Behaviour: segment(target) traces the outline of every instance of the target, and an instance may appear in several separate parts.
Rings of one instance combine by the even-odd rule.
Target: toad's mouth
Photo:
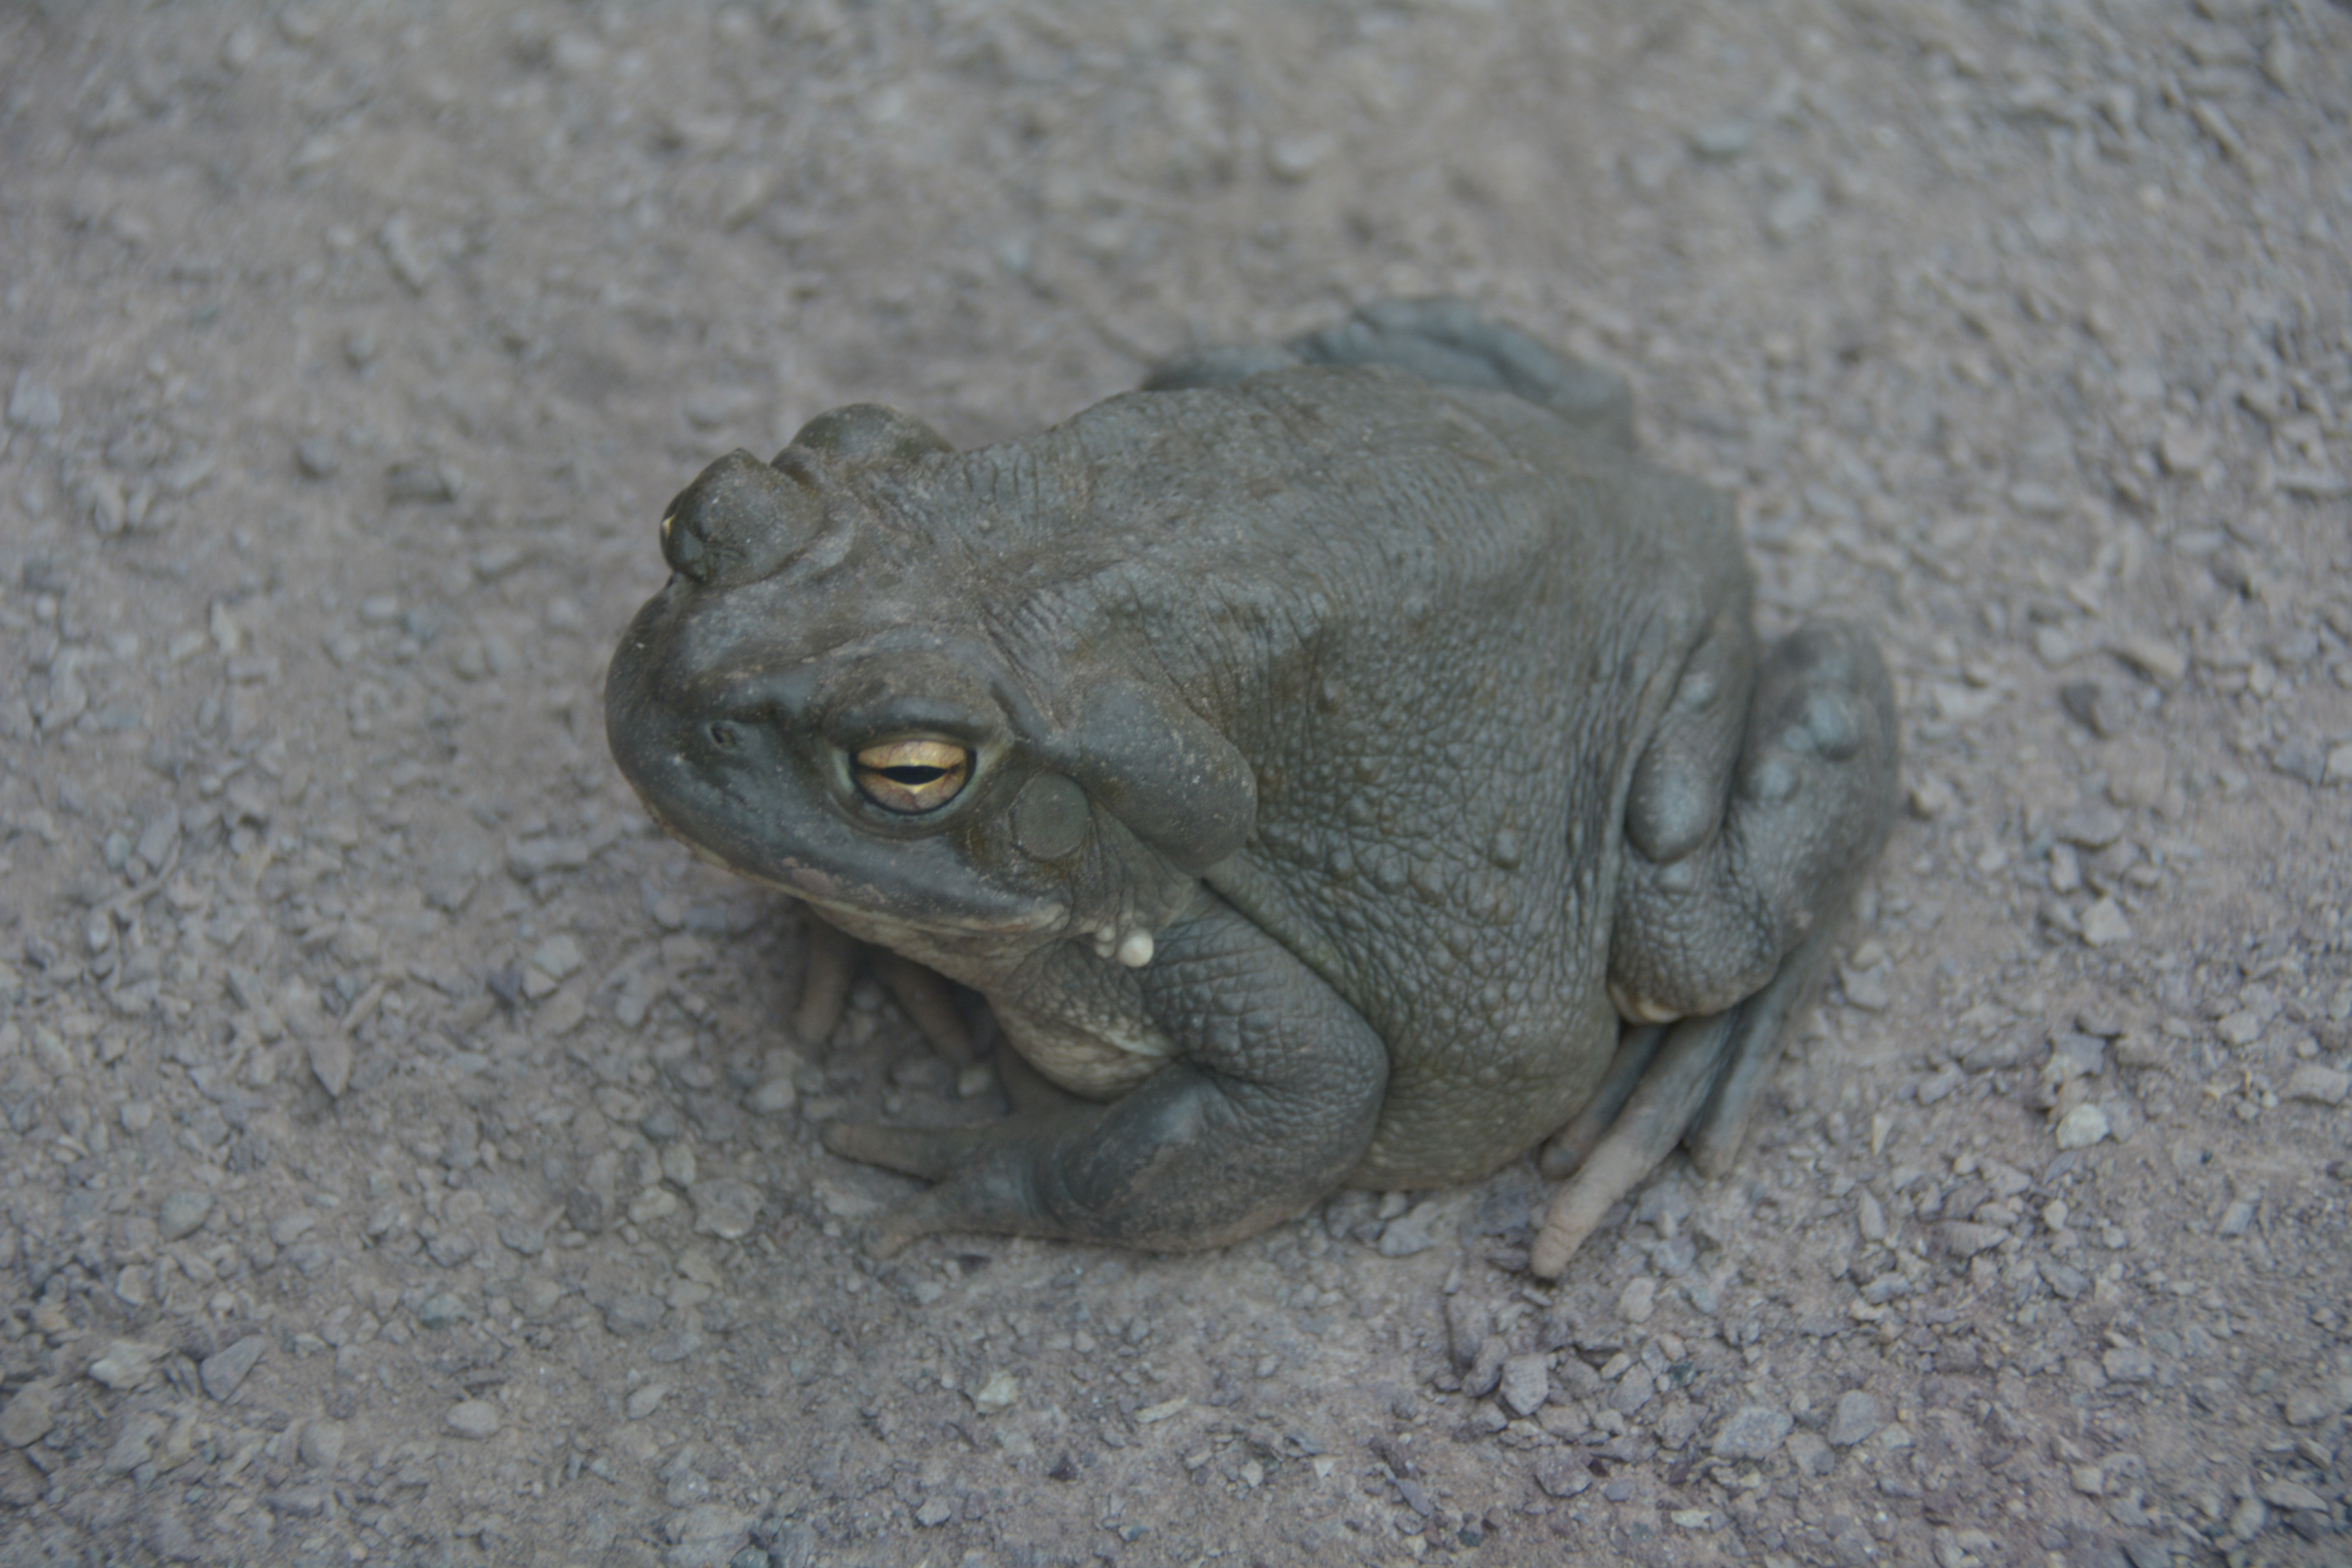
[[[1056,935],[1068,927],[1072,912],[1066,904],[1048,900],[999,898],[989,910],[958,908],[948,895],[939,894],[912,910],[905,894],[895,894],[872,879],[843,873],[787,854],[763,853],[756,865],[719,852],[678,811],[666,807],[631,781],[639,804],[655,824],[709,865],[808,904],[844,929],[856,933],[870,927],[924,931],[935,938],[948,936],[984,938]]]

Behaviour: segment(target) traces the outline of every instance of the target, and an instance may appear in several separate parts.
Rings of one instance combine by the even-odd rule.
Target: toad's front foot
[[[865,1239],[871,1253],[886,1258],[923,1235],[950,1230],[1002,1229],[1001,1216],[1035,1211],[1039,1204],[1034,1179],[1043,1154],[1084,1134],[1106,1108],[1066,1092],[1045,1079],[1012,1049],[1000,1049],[992,1062],[1012,1107],[1008,1116],[982,1124],[943,1128],[903,1128],[867,1124],[834,1124],[823,1129],[822,1143],[831,1153],[940,1184],[884,1216],[868,1228]]]
[[[939,1184],[886,1218],[869,1235],[876,1250],[891,1250],[919,1236],[945,1230],[1024,1235],[1175,1251],[1226,1245],[1294,1215],[1332,1189],[1362,1156],[1379,1112],[1386,1082],[1386,1050],[1360,1016],[1289,952],[1219,900],[1208,897],[1196,914],[1165,930],[1151,965],[1133,974],[1143,1019],[1198,1020],[1177,1056],[1106,1104],[1082,1101],[1046,1085],[1008,1048],[997,1059],[1016,1104],[1010,1118],[982,1126],[934,1131],[861,1127],[829,1128],[824,1141],[834,1152],[936,1180]]]

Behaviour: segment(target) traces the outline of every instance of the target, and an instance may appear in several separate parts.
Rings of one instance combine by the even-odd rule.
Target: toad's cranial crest
[[[961,453],[910,416],[865,404],[821,415],[771,463],[739,450],[709,465],[662,517],[670,581],[640,612],[612,663],[606,710],[614,755],[657,821],[706,856],[806,900],[817,919],[799,1030],[820,1037],[838,1009],[856,940],[943,1050],[971,1049],[941,974],[984,996],[1004,1034],[1011,1115],[948,1131],[834,1125],[829,1147],[937,1182],[873,1234],[884,1249],[932,1231],[1002,1231],[1172,1249],[1222,1245],[1277,1222],[1341,1186],[1414,1189],[1475,1178],[1538,1146],[1547,1176],[1569,1177],[1531,1243],[1531,1268],[1556,1276],[1608,1208],[1681,1143],[1704,1174],[1728,1166],[1789,1023],[1825,970],[1839,917],[1885,837],[1895,785],[1894,701],[1871,640],[1829,621],[1763,644],[1752,626],[1752,584],[1723,499],[1634,456],[1625,386],[1454,300],[1386,302],[1284,345],[1197,351],[1052,431]]]

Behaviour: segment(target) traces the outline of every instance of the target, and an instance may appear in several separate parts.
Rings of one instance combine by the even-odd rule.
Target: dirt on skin
[[[0,11],[0,1563],[899,1564],[1565,1563],[2095,1566],[2351,1561],[2347,834],[2352,834],[2352,11],[2323,0],[1152,5],[1001,4],[81,5]],[[1909,810],[1736,1174],[1713,1186],[1669,1168],[1549,1288],[1518,1271],[1539,1182],[1522,1166],[1474,1190],[1350,1196],[1228,1252],[1169,1259],[983,1237],[927,1242],[877,1267],[853,1231],[912,1185],[823,1154],[824,1120],[976,1113],[870,984],[832,1040],[793,1040],[801,918],[653,833],[606,760],[598,695],[607,649],[661,573],[654,521],[700,464],[850,400],[891,402],[968,444],[1032,430],[1126,386],[1162,351],[1309,328],[1373,296],[1458,291],[1633,378],[1649,452],[1736,495],[1776,629],[1821,606],[1874,622],[1902,688]]]

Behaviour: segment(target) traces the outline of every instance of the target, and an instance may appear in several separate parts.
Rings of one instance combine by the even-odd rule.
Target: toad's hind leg
[[[1809,1000],[1825,967],[1835,927],[1824,925],[1792,954],[1765,988],[1730,1009],[1629,1031],[1626,1040],[1647,1058],[1638,1083],[1587,1155],[1568,1146],[1588,1119],[1581,1116],[1546,1147],[1541,1166],[1547,1176],[1572,1167],[1571,1179],[1554,1198],[1530,1252],[1530,1270],[1540,1278],[1555,1278],[1614,1204],[1641,1184],[1678,1143],[1686,1144],[1702,1176],[1719,1176],[1736,1157],[1746,1123],[1769,1067],[1778,1059],[1785,1021]],[[1641,1045],[1644,1036],[1658,1037],[1655,1045]]]
[[[1855,628],[1827,622],[1807,626],[1773,646],[1758,674],[1736,765],[1727,770],[1670,724],[1637,766],[1609,980],[1621,1014],[1638,1023],[1670,1026],[1634,1090],[1595,1146],[1584,1117],[1554,1140],[1547,1167],[1581,1166],[1556,1200],[1530,1258],[1536,1273],[1555,1276],[1607,1210],[1682,1141],[1706,1176],[1728,1167],[1791,1016],[1807,1005],[1830,958],[1837,918],[1885,839],[1895,793],[1895,743],[1892,691],[1874,645]],[[1704,800],[1719,800],[1713,833],[1664,832],[1657,824],[1687,821]],[[1653,860],[1643,846],[1671,848],[1673,860]]]

